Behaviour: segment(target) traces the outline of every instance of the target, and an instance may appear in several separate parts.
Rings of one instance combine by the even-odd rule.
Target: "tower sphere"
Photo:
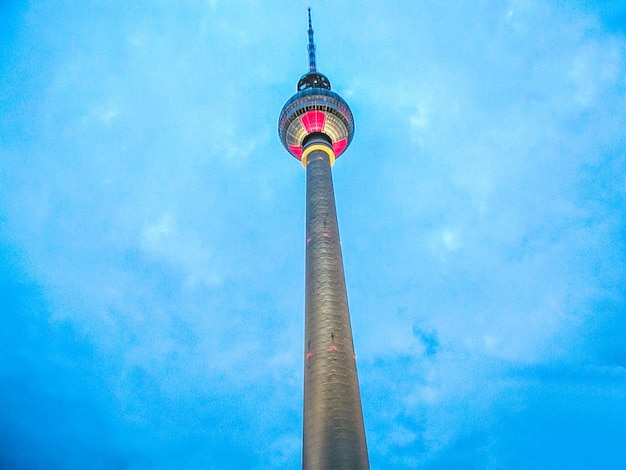
[[[315,135],[325,137],[332,146],[335,158],[342,154],[350,143],[354,133],[354,122],[351,110],[345,101],[337,94],[331,90],[327,78],[328,88],[315,87],[305,88],[297,93],[289,99],[283,108],[279,120],[279,136],[284,147],[297,159],[301,159],[303,148],[307,141],[307,137]],[[308,74],[306,75],[320,75],[325,79],[322,74]]]

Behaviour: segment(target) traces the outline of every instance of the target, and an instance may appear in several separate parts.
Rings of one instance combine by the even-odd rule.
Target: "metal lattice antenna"
[[[317,72],[316,63],[316,54],[315,56],[316,47],[314,41],[314,32],[312,27],[311,14],[311,8],[308,8],[308,44],[307,48],[309,57],[309,72]]]

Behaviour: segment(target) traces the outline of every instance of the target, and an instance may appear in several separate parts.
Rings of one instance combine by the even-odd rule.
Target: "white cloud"
[[[180,266],[186,274],[188,283],[193,284],[201,281],[207,285],[218,285],[223,278],[214,265],[212,252],[193,231],[189,230],[185,232],[181,230],[171,214],[166,212],[156,222],[145,227],[142,231],[140,245],[148,254]]]

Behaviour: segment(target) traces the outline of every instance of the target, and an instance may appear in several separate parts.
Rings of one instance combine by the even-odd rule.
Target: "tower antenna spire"
[[[311,9],[309,6],[308,11],[308,45],[307,47],[309,59],[309,72],[317,72],[316,63],[316,47],[314,41],[314,32],[312,27],[311,14]]]

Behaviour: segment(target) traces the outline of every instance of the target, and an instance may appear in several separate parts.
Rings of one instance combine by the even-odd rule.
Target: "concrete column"
[[[313,150],[307,157],[306,216],[306,283],[305,336],[304,411],[303,447],[303,470],[353,469],[369,469],[361,403],[346,290],[329,155],[325,150]],[[320,146],[320,140],[307,144]]]

